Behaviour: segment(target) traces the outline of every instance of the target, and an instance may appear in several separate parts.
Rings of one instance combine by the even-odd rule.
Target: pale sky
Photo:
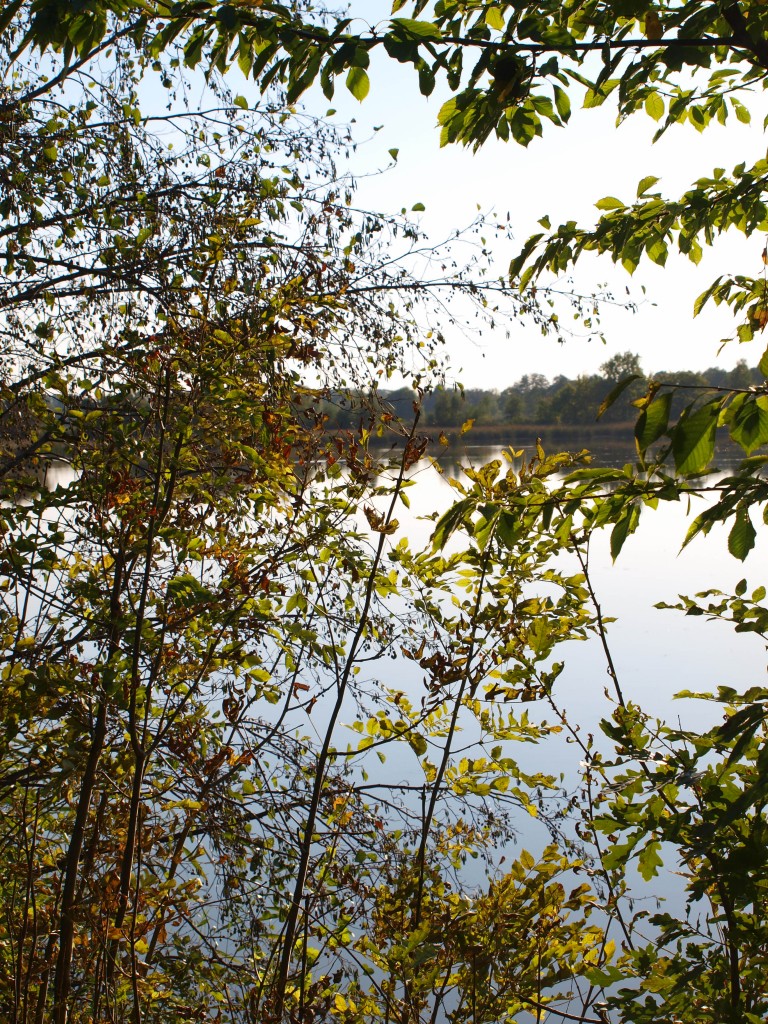
[[[674,127],[653,147],[650,142],[656,125],[642,113],[616,129],[615,112],[608,103],[596,110],[576,110],[565,130],[553,126],[527,148],[490,139],[478,154],[453,146],[440,150],[436,116],[445,94],[423,99],[413,70],[380,56],[372,61],[370,94],[362,104],[351,97],[340,80],[331,104],[315,89],[304,98],[305,109],[323,115],[331,105],[339,122],[356,119],[355,136],[364,143],[351,158],[349,167],[360,176],[391,164],[388,148],[400,150],[396,165],[381,176],[361,177],[357,204],[391,212],[422,202],[427,210],[418,216],[432,238],[441,239],[474,219],[478,205],[503,217],[509,212],[516,237],[521,242],[537,228],[538,217],[548,214],[554,226],[562,220],[579,219],[587,225],[598,215],[593,203],[607,194],[631,202],[639,179],[650,173],[662,178],[657,188],[674,199],[693,181],[719,165],[730,171],[741,159],[750,163],[766,153],[762,124],[763,98],[756,97],[754,123],[747,127],[731,117],[727,126],[713,125],[701,135],[689,125]],[[759,340],[746,347],[733,342],[718,355],[719,340],[734,333],[729,312],[709,307],[694,321],[691,314],[693,301],[719,273],[734,271],[757,276],[762,270],[763,236],[746,240],[735,234],[726,237],[695,266],[685,258],[671,256],[664,270],[643,262],[632,279],[606,257],[584,260],[578,269],[577,288],[586,292],[605,282],[622,298],[628,285],[641,308],[633,315],[623,310],[605,311],[602,322],[608,345],[575,337],[563,346],[532,328],[515,326],[509,341],[502,330],[469,341],[458,332],[449,339],[451,363],[457,378],[468,387],[505,387],[527,372],[572,376],[594,372],[611,355],[628,349],[639,353],[644,370],[699,369],[716,364],[730,367],[742,358],[755,365],[764,350]],[[505,272],[512,250],[499,251],[497,275]]]

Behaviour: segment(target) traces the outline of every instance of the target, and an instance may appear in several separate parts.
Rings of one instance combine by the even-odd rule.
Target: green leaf
[[[242,109],[247,110],[249,105],[247,100],[241,95],[236,95],[233,100],[233,104],[238,107]]]
[[[441,35],[439,27],[431,22],[405,18],[394,18],[391,23],[399,30],[401,35],[405,34],[413,38],[422,39],[429,39],[437,41],[441,40]]]
[[[599,210],[615,210],[619,209],[623,210],[626,209],[625,204],[615,197],[609,196],[601,199],[595,203],[595,207]]]
[[[427,751],[428,747],[427,741],[421,734],[411,730],[407,735],[408,743],[414,751],[419,757],[423,756]]]
[[[716,429],[720,410],[720,400],[714,400],[692,412],[686,409],[672,432],[672,450],[677,471],[684,475],[701,473],[709,466],[714,454]]]
[[[442,549],[452,535],[460,526],[466,514],[473,505],[473,498],[464,498],[450,507],[438,521],[432,535],[432,545],[434,550]]]
[[[350,92],[358,101],[362,102],[368,94],[370,89],[370,82],[369,77],[365,69],[358,67],[352,67],[347,74],[346,83],[347,87]]]
[[[645,881],[649,881],[658,874],[658,868],[662,866],[663,862],[660,855],[661,845],[658,841],[652,841],[643,848],[638,857],[638,868],[639,872]]]
[[[529,237],[519,254],[511,260],[508,273],[511,281],[513,282],[518,278],[523,267],[538,244],[544,236],[542,232]]]
[[[702,293],[695,299],[693,310],[694,317],[698,316],[704,306],[717,292],[723,280],[721,275]],[[717,302],[717,298],[714,300]]]
[[[602,402],[599,408],[596,419],[600,419],[604,414],[615,402],[626,389],[636,380],[641,379],[641,374],[633,374],[624,378],[617,383]]]
[[[513,549],[520,536],[522,525],[520,517],[508,511],[502,511],[499,516],[496,527],[496,535],[500,542],[508,549]]]
[[[660,180],[658,177],[651,175],[645,177],[638,183],[637,190],[637,198],[642,198],[648,190],[650,188]]]
[[[748,554],[753,548],[755,544],[756,533],[746,508],[740,507],[736,513],[735,521],[728,538],[728,550],[735,557],[742,561],[746,558]]]
[[[751,115],[748,109],[737,99],[734,96],[731,101],[734,110],[739,121],[745,124],[749,124],[751,121]]]
[[[620,79],[609,79],[602,83],[599,88],[589,88],[586,93],[583,103],[584,109],[597,107],[602,105],[610,94],[620,83]]]
[[[492,6],[486,10],[484,18],[485,22],[489,27],[498,31],[503,31],[505,24],[503,15],[498,7]]]
[[[636,530],[639,521],[640,509],[638,505],[631,505],[621,516],[611,532],[610,544],[611,552],[611,557],[615,561],[619,554],[628,536]]]
[[[195,604],[211,600],[214,596],[210,590],[204,586],[191,574],[183,574],[169,581],[167,585],[168,593],[183,606],[188,607]]]
[[[667,430],[672,397],[672,392],[664,392],[656,397],[639,416],[635,428],[635,436],[640,453],[645,453],[649,446],[659,439]]]
[[[753,451],[762,445],[768,443],[768,397],[762,396],[758,398],[750,395],[744,396],[735,413],[729,423],[729,432],[732,439],[743,448],[747,455],[751,455]]]
[[[566,92],[556,84],[553,88],[556,109],[562,121],[566,122],[570,119],[571,107],[570,100]]]

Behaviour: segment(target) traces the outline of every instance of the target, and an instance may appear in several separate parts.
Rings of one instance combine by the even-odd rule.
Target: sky
[[[639,180],[647,174],[660,176],[663,193],[673,197],[718,165],[729,171],[741,160],[752,162],[765,154],[761,97],[754,98],[755,122],[747,127],[731,117],[727,126],[713,125],[700,135],[690,125],[674,127],[655,145],[650,144],[656,125],[642,113],[617,127],[615,109],[608,103],[595,110],[575,110],[566,129],[553,126],[527,148],[490,139],[478,153],[455,146],[440,149],[437,113],[446,93],[421,98],[414,72],[383,57],[374,57],[370,71],[371,91],[362,104],[351,98],[340,79],[331,105],[316,88],[302,99],[304,107],[315,115],[335,109],[332,119],[340,124],[354,120],[354,136],[361,143],[349,159],[349,168],[359,179],[356,204],[391,213],[423,203],[426,210],[417,217],[431,239],[440,240],[473,220],[478,208],[505,218],[509,214],[516,241],[523,242],[546,213],[554,225],[572,218],[589,225],[596,218],[595,201],[609,194],[631,202]],[[637,312],[607,307],[601,321],[607,344],[577,334],[564,344],[541,336],[538,327],[515,325],[508,340],[502,327],[478,336],[455,330],[447,337],[452,378],[469,387],[507,387],[526,373],[573,376],[595,372],[612,354],[629,350],[639,354],[645,372],[734,365],[741,358],[755,365],[764,351],[759,340],[746,347],[732,342],[718,353],[721,339],[731,336],[735,328],[728,311],[709,306],[695,321],[692,317],[693,301],[719,273],[735,271],[756,276],[762,271],[764,237],[724,236],[696,267],[683,257],[672,255],[663,269],[644,262],[632,278],[605,257],[580,262],[574,285],[587,293],[606,283],[618,298],[636,300]],[[515,248],[506,243],[495,254],[497,276],[504,273]],[[351,12],[371,9],[366,0],[353,0]],[[552,282],[553,286],[568,289],[568,280]],[[388,149],[399,150],[394,166]]]

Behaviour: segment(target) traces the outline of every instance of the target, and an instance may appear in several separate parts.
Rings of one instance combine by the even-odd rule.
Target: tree
[[[545,683],[553,648],[591,628],[571,581],[542,565],[558,541],[543,530],[537,553],[509,525],[489,544],[457,522],[451,532],[466,537],[460,555],[413,554],[399,537],[395,509],[408,501],[409,471],[421,455],[419,392],[439,371],[435,338],[419,328],[419,304],[446,286],[483,301],[483,283],[466,272],[417,282],[403,268],[419,238],[411,224],[354,209],[352,185],[334,172],[334,154],[347,140],[287,109],[278,90],[253,111],[212,73],[206,110],[189,109],[176,63],[198,31],[192,21],[178,39],[151,42],[152,8],[11,3],[1,15],[3,71],[0,203],[4,219],[1,508],[0,615],[0,803],[0,1004],[8,1021],[318,1020],[434,1019],[452,999],[466,1019],[565,998],[563,986],[606,960],[600,930],[586,926],[593,896],[567,883],[578,858],[553,850],[538,864],[525,854],[472,905],[459,872],[466,857],[489,858],[511,835],[510,811],[546,814],[555,779],[523,772],[499,744],[536,740],[551,728],[477,699],[502,667],[522,688],[533,670]],[[376,386],[397,368],[413,379],[410,426],[383,412]],[[409,757],[413,783],[369,783],[370,758],[396,745]],[[323,404],[341,394],[366,402],[359,424],[328,434]],[[393,651],[414,662],[423,683],[423,701],[409,701],[387,673]],[[451,746],[458,729],[472,725],[484,755],[470,762]],[[145,112],[139,102],[153,74],[168,91],[169,108]],[[367,444],[374,429],[399,443],[391,460],[376,460]],[[467,495],[474,503],[495,485],[485,473]],[[526,945],[509,921],[525,916]],[[516,957],[503,965],[498,953],[514,942]]]
[[[613,93],[621,118],[643,111],[659,124],[659,134],[684,121],[700,132],[714,119],[749,121],[749,92],[768,72],[767,13],[758,2],[668,5],[646,2],[635,5],[487,4],[442,3],[425,16],[426,4],[414,4],[411,19],[398,14],[386,27],[353,38],[312,28],[281,63],[296,91],[317,74],[330,94],[334,76],[344,72],[355,95],[366,95],[369,52],[378,47],[418,70],[420,90],[428,94],[442,74],[454,94],[441,109],[442,141],[478,146],[493,133],[525,145],[550,123],[565,125],[574,96],[583,93],[586,106],[599,106]],[[641,807],[632,798],[625,819],[622,801],[604,820],[608,829],[632,827],[622,852],[602,861],[613,871],[640,849],[640,869],[652,877],[660,838],[671,838],[684,853],[691,899],[709,893],[704,939],[692,926],[671,918],[656,920],[662,937],[681,944],[654,969],[651,949],[637,952],[633,962],[644,980],[641,990],[626,988],[614,1005],[625,1020],[760,1020],[764,1014],[764,986],[759,976],[764,912],[757,894],[766,879],[760,858],[745,854],[764,828],[764,790],[753,774],[765,751],[762,731],[765,716],[760,694],[722,696],[730,725],[705,737],[649,731],[641,713],[624,705],[619,691],[615,724],[604,726],[623,754],[635,760],[625,793],[639,786]],[[723,520],[729,524],[729,549],[743,560],[755,542],[754,512],[764,511],[768,494],[759,473],[768,436],[768,400],[763,389],[683,386],[656,380],[638,403],[638,464],[622,474],[577,470],[564,493],[539,500],[546,509],[567,507],[582,514],[581,530],[610,523],[614,556],[637,525],[642,508],[698,491],[710,494],[715,502],[692,522],[687,539]],[[764,156],[760,153],[754,165],[709,169],[679,198],[663,197],[652,176],[642,178],[631,201],[609,196],[599,201],[600,218],[594,227],[570,222],[532,237],[509,267],[523,291],[550,270],[561,274],[585,252],[604,253],[631,273],[644,257],[664,266],[672,245],[693,261],[729,227],[750,235],[766,231]],[[767,322],[763,269],[722,275],[696,301],[697,314],[711,301],[731,306],[736,316],[735,333],[743,343],[760,336]],[[716,483],[702,479],[712,461],[717,424],[722,423],[747,456],[739,471]],[[681,797],[674,770],[691,768],[690,749],[696,766],[714,749],[724,754],[710,776],[706,760],[691,802]],[[671,769],[657,779],[646,757],[651,742],[667,744]],[[733,842],[750,863],[749,884],[718,855]],[[672,396],[682,390],[686,399],[678,417],[671,418]],[[749,613],[760,619],[764,592],[758,588]],[[743,614],[743,592],[722,600]],[[280,53],[279,31],[272,38],[273,54]],[[504,508],[518,507],[513,490]],[[579,532],[569,542],[578,552]]]
[[[469,411],[465,402],[463,392],[456,389],[448,390],[442,388],[437,391],[431,416],[432,420],[438,425],[454,427],[459,426],[469,418]]]
[[[623,1020],[761,1020],[765,1012],[765,986],[761,971],[765,908],[760,896],[766,878],[762,849],[765,793],[758,766],[765,757],[765,709],[757,689],[744,694],[720,691],[727,723],[703,736],[654,728],[641,711],[624,703],[606,643],[609,669],[617,686],[615,715],[603,728],[617,746],[613,766],[626,772],[608,783],[603,762],[586,751],[587,785],[598,779],[598,801],[609,806],[606,813],[585,814],[585,834],[604,831],[623,842],[601,858],[609,875],[636,856],[641,874],[654,876],[663,840],[674,842],[685,864],[689,915],[660,914],[654,919],[658,938],[637,948],[630,928],[625,931],[626,964],[633,982],[608,1001]],[[440,6],[432,22],[435,37],[397,55],[416,64],[430,52],[439,54],[431,69],[446,69],[455,95],[442,108],[443,141],[479,145],[492,133],[527,145],[547,121],[567,122],[573,82],[586,87],[586,106],[596,106],[615,91],[620,117],[643,111],[660,123],[659,133],[684,120],[701,132],[713,118],[750,120],[744,93],[768,71],[765,13],[757,4],[691,5],[642,4],[633,8],[534,5]],[[597,525],[611,524],[614,557],[637,526],[642,507],[697,491],[713,494],[716,502],[692,522],[686,541],[721,520],[729,524],[729,549],[742,560],[754,544],[753,512],[765,504],[768,493],[758,474],[768,436],[768,400],[762,387],[708,388],[655,380],[642,400],[636,429],[638,464],[621,472],[578,470],[569,477],[564,490],[536,500],[548,510],[570,509],[571,547],[581,559],[581,545]],[[749,234],[765,231],[765,162],[762,155],[752,167],[707,171],[680,199],[668,200],[655,190],[656,178],[643,177],[631,202],[608,196],[597,204],[602,213],[594,228],[570,223],[531,239],[511,265],[511,275],[525,289],[547,270],[562,272],[585,251],[603,252],[632,272],[644,256],[663,266],[672,243],[693,261],[730,226]],[[764,282],[760,273],[723,275],[701,294],[694,309],[698,314],[709,301],[729,304],[737,315],[736,335],[742,343],[759,336],[766,324]],[[744,581],[733,595],[701,595],[682,604],[686,613],[730,617],[741,630],[763,629],[765,589],[759,587],[748,601]],[[719,482],[701,481],[712,460],[717,423],[723,423],[747,456],[739,471]],[[466,81],[459,76],[466,54],[480,53]],[[500,507],[512,515],[524,497],[512,492]],[[687,396],[676,422],[670,415],[674,393]],[[428,39],[430,29],[421,22],[402,31]],[[592,49],[601,52],[597,71],[584,62]],[[696,920],[694,908],[701,897],[710,905]],[[661,767],[654,769],[648,753],[655,750]],[[745,878],[731,858],[748,867]]]
[[[627,351],[623,353],[617,353],[600,366],[600,372],[607,381],[616,384],[624,378],[633,375],[641,378],[642,374],[639,357],[635,354]]]
[[[513,423],[518,422],[522,418],[523,408],[523,401],[521,396],[516,387],[511,387],[503,390],[500,396],[500,403],[502,411],[502,419],[504,423]]]
[[[326,950],[336,953],[349,942],[347,906],[359,897],[351,876],[327,853],[355,819],[347,819],[343,773],[334,777],[335,789],[328,790],[331,762],[342,755],[328,746],[309,762],[281,735],[280,764],[294,765],[293,774],[265,777],[258,784],[306,793],[303,841],[287,854],[264,841],[268,865],[263,891],[276,894],[269,912],[278,915],[286,878],[296,879],[285,918],[286,942],[272,932],[260,949],[273,949],[253,986],[254,1011],[283,1015],[293,999],[300,1015],[337,1013],[350,1018],[440,1014],[439,996],[459,977],[459,1005],[470,1020],[479,1012],[497,1020],[502,1013],[517,1013],[522,1001],[540,1013],[554,991],[532,994],[530,976],[510,978],[490,968],[500,963],[495,927],[482,931],[490,935],[491,961],[474,944],[480,939],[471,915],[465,931],[461,912],[440,913],[441,900],[447,894],[428,870],[427,847],[433,836],[437,850],[451,845],[450,823],[439,834],[431,833],[442,785],[453,780],[450,741],[461,709],[470,710],[478,687],[485,685],[479,660],[493,650],[510,651],[509,664],[488,664],[488,693],[509,690],[509,698],[553,699],[550,668],[541,673],[526,652],[552,653],[547,637],[594,627],[604,644],[616,705],[603,730],[615,746],[608,762],[573,728],[585,759],[584,791],[590,794],[580,833],[598,852],[596,869],[612,923],[623,929],[625,955],[616,969],[593,955],[586,928],[578,928],[584,953],[577,972],[588,984],[609,989],[609,1005],[624,1020],[759,1021],[765,1016],[764,915],[765,695],[760,688],[744,694],[722,693],[726,723],[704,736],[661,730],[625,701],[612,662],[597,596],[591,591],[586,553],[590,532],[607,524],[615,557],[637,526],[643,510],[693,493],[709,493],[714,503],[691,523],[688,539],[724,520],[729,526],[729,550],[743,560],[754,544],[753,518],[766,505],[768,491],[759,472],[768,440],[768,396],[752,387],[675,388],[675,382],[652,380],[644,398],[638,399],[637,465],[609,472],[537,454],[523,472],[496,466],[476,470],[470,485],[436,525],[434,553],[414,565],[415,608],[455,638],[448,659],[438,645],[423,651],[408,645],[439,691],[448,684],[456,684],[451,701],[430,707],[440,724],[433,726],[426,719],[422,735],[403,699],[394,699],[391,715],[376,720],[388,736],[410,735],[416,748],[448,733],[437,763],[422,761],[430,794],[405,856],[409,870],[391,872],[377,920],[398,921],[405,941],[391,944],[380,934],[376,967],[387,974],[376,1004],[369,985],[363,998],[352,981],[344,993],[330,986],[322,966],[319,987],[313,987],[309,962],[320,962]],[[442,76],[453,94],[439,112],[443,141],[478,146],[493,133],[525,145],[549,124],[566,125],[574,99],[596,107],[613,95],[621,117],[645,111],[665,131],[682,122],[703,131],[713,118],[749,120],[749,91],[763,80],[768,67],[768,11],[759,2],[664,5],[644,1],[631,8],[617,4],[441,4],[425,17],[426,5],[417,2],[406,18],[399,9],[387,25],[368,33],[351,32],[352,25],[304,12],[247,3],[179,4],[169,9],[130,3],[93,5],[86,17],[79,4],[13,2],[2,16],[4,29],[17,17],[21,27],[6,51],[17,64],[26,47],[37,46],[57,64],[56,84],[77,73],[81,62],[129,38],[147,59],[161,58],[175,40],[188,66],[223,71],[233,60],[267,90],[282,80],[292,103],[314,80],[331,96],[338,76],[362,100],[368,91],[370,54],[380,48],[401,63],[414,65],[422,92],[429,94]],[[709,169],[680,198],[666,198],[656,189],[656,179],[640,179],[635,198],[604,197],[599,203],[600,217],[595,225],[568,223],[554,229],[544,221],[543,232],[530,239],[509,267],[523,305],[534,300],[542,274],[566,271],[585,251],[605,254],[632,272],[644,257],[663,266],[672,246],[697,263],[705,246],[731,227],[751,235],[766,230],[764,155],[750,167]],[[12,792],[21,847],[37,849],[38,836],[82,834],[82,848],[121,864],[109,910],[113,934],[95,926],[89,934],[107,934],[101,944],[103,991],[117,991],[117,948],[128,950],[125,978],[134,986],[126,1004],[138,1013],[144,981],[135,961],[144,907],[134,898],[131,917],[133,931],[126,935],[126,894],[134,891],[126,854],[139,829],[151,834],[155,819],[145,826],[140,801],[133,799],[115,852],[104,854],[96,841],[86,846],[84,824],[100,837],[96,816],[74,813],[61,795],[51,811],[64,824],[37,829],[37,807],[18,787]],[[394,586],[380,570],[383,547],[376,545],[372,561],[341,531],[325,557],[338,572],[323,578],[322,592],[298,590],[309,607],[342,607],[350,615],[344,658],[328,633],[307,639],[299,632],[290,651],[324,653],[335,664],[336,704],[346,695],[359,640],[372,638],[386,651],[386,615],[369,630],[370,597]],[[25,672],[36,641],[9,618],[8,720],[13,723],[27,712],[17,693],[40,690],[53,711],[38,749],[79,756],[80,776],[87,781],[96,739],[105,732],[98,710],[120,696],[106,695],[91,707],[85,677],[54,691],[45,679],[32,685]],[[127,373],[123,407],[102,409],[104,399],[96,392],[97,407],[74,409],[87,428],[111,418],[108,435],[120,442],[105,448],[112,460],[123,448],[138,389],[147,409],[145,427],[129,436],[133,476],[146,486],[104,489],[108,508],[131,509],[134,522],[159,506],[145,498],[147,485],[160,497],[168,482],[162,378],[141,389]],[[675,843],[682,857],[691,904],[701,897],[708,901],[700,923],[663,915],[655,920],[666,955],[658,957],[655,945],[640,948],[622,908],[623,874],[634,857],[644,877],[653,878],[664,841]],[[12,577],[32,595],[34,572],[69,574],[64,610],[40,621],[53,623],[53,635],[66,652],[76,647],[56,618],[85,599],[76,585],[93,570],[94,557],[81,570],[52,554],[67,539],[56,538],[40,549],[26,515],[13,521],[21,550],[34,552],[27,561],[11,563]],[[739,341],[749,342],[762,332],[768,320],[762,269],[722,276],[701,294],[694,311],[700,312],[711,300],[734,309]],[[215,571],[207,580],[186,580],[190,572],[167,577],[167,599],[156,596],[127,603],[140,620],[149,606],[158,623],[163,615],[190,617],[194,636],[211,636],[211,623],[204,618],[211,592],[220,583]],[[764,631],[764,590],[756,589],[749,600],[745,583],[734,595],[707,595],[682,602],[686,613],[729,617],[740,631]],[[459,567],[441,546],[465,535],[468,604],[451,620],[444,619],[446,602],[423,603],[420,587]],[[144,563],[133,562],[133,549],[124,552],[112,542],[120,571],[113,571],[112,590],[93,601],[108,655],[113,632],[123,626],[115,581],[124,567],[148,563],[156,534],[143,535]],[[257,519],[279,524],[286,497],[263,481],[281,478],[282,432],[271,422],[257,424],[279,451],[260,455],[258,480],[265,507],[275,510]],[[121,721],[127,723],[131,751],[125,768],[115,745],[115,770],[129,779],[134,792],[145,754],[138,726],[143,705],[135,687],[126,696]],[[562,584],[561,600],[523,590],[531,570],[541,580],[555,570],[544,568],[548,557],[569,550],[584,570]],[[182,708],[172,721],[187,724],[175,742],[189,779],[195,763],[205,766],[209,749],[189,754],[203,733],[189,702],[173,690]],[[747,457],[737,473],[710,482],[705,475],[713,456],[715,435],[721,423]],[[13,91],[0,107],[3,116],[24,117],[30,103],[52,88],[37,80]],[[53,418],[41,401],[20,411],[34,422],[48,418],[50,436],[40,431],[35,445],[67,440],[63,427],[72,417]],[[22,946],[31,942],[26,910],[42,898],[42,887],[26,883],[21,913],[10,899]],[[302,532],[311,526],[302,518],[297,552],[308,553],[298,572],[311,574],[328,548],[307,546]],[[53,886],[47,904],[58,907],[65,926],[73,903],[65,872],[59,891]],[[249,608],[256,636],[289,613]],[[369,522],[381,539],[394,527],[391,510],[385,516],[370,505]],[[251,586],[266,579],[271,594],[274,565],[264,558],[254,563]],[[16,786],[22,779],[30,738],[6,773]],[[18,976],[44,977],[45,969],[21,957],[13,963]],[[349,588],[349,573],[365,581],[362,615]],[[284,817],[285,803],[271,807],[286,837],[294,834],[294,818]],[[493,920],[505,894],[490,890],[482,911]],[[205,453],[210,420],[200,424],[192,450]],[[330,917],[321,919],[325,879],[333,878]],[[253,368],[260,387],[279,386],[260,362]],[[201,640],[193,643],[200,680],[208,680]],[[676,420],[671,414],[674,391],[684,391],[687,401]],[[359,804],[360,834],[379,832]],[[88,657],[88,685],[94,666],[111,670],[113,662],[102,654],[102,662]],[[238,560],[227,566],[235,588],[244,586]],[[431,936],[449,932],[456,948],[439,948]],[[73,708],[63,719],[56,717],[69,692],[76,694]],[[470,773],[475,794],[485,795],[476,762]],[[206,961],[215,990],[221,956]],[[246,441],[236,432],[238,456],[228,469],[236,473]],[[142,629],[132,627],[133,649],[145,650]],[[315,826],[323,818],[322,849],[313,849]],[[567,944],[568,935],[547,936],[547,948]],[[311,491],[306,487],[289,495],[311,505]],[[624,839],[605,853],[600,835]],[[323,505],[323,522],[334,522],[336,505]],[[196,494],[185,515],[193,516],[205,495]],[[403,466],[419,451],[417,443],[406,446]],[[252,915],[254,930],[271,919],[264,913]],[[38,153],[39,167],[60,157]],[[277,984],[270,988],[275,959],[280,962]],[[586,989],[582,1019],[595,990]],[[557,909],[544,917],[563,926]],[[94,727],[76,726],[89,712]],[[528,934],[542,935],[542,917]],[[520,635],[512,635],[510,623],[522,623]],[[37,530],[51,529],[40,513]],[[145,470],[146,445],[155,451]],[[556,470],[573,469],[561,483]],[[36,592],[27,605],[37,615]],[[172,851],[164,862],[176,873]],[[426,1010],[425,979],[433,1007]],[[230,808],[224,793],[215,807]],[[335,620],[320,616],[327,632]],[[395,476],[395,492],[402,489],[402,476]],[[45,850],[56,865],[59,851]],[[17,453],[16,466],[32,453]],[[181,478],[195,480],[194,466]],[[425,978],[424,963],[437,965]],[[315,870],[315,887],[304,884]],[[180,949],[189,937],[177,934]],[[492,1001],[502,991],[503,1005]]]

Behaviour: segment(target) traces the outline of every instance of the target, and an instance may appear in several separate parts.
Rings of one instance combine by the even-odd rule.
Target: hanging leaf
[[[702,473],[709,465],[713,457],[717,424],[721,406],[721,400],[714,400],[692,412],[686,409],[672,432],[672,450],[677,471],[684,475]]]
[[[753,451],[762,445],[768,443],[768,397],[764,396],[757,398],[751,395],[738,396],[742,399],[729,423],[729,432],[732,439],[743,448],[747,455],[751,455]]]
[[[365,69],[358,67],[354,67],[349,70],[346,80],[346,84],[349,91],[358,101],[362,102],[368,94],[370,89],[370,82],[369,77]]]
[[[434,550],[442,549],[455,531],[461,524],[466,514],[473,505],[473,498],[464,498],[452,506],[438,521],[432,535],[432,545]]]
[[[748,554],[753,548],[755,544],[756,533],[746,508],[740,507],[736,513],[735,521],[728,538],[728,549],[732,555],[742,561],[746,558]]]
[[[648,447],[664,435],[667,430],[672,397],[672,392],[664,392],[654,399],[647,408],[642,411],[636,423],[635,430],[635,437],[639,451],[644,454]]]
[[[611,533],[610,543],[612,559],[615,561],[619,554],[628,536],[634,532],[638,525],[640,513],[640,507],[636,505],[632,505],[629,509],[624,512],[614,527]]]
[[[658,841],[652,841],[643,848],[638,857],[638,868],[639,872],[645,881],[649,881],[658,875],[658,869],[664,864],[660,855],[661,845]]]
[[[599,420],[604,414],[616,401],[627,388],[636,380],[641,379],[641,374],[631,374],[618,382],[612,389],[600,405],[596,418]]]

